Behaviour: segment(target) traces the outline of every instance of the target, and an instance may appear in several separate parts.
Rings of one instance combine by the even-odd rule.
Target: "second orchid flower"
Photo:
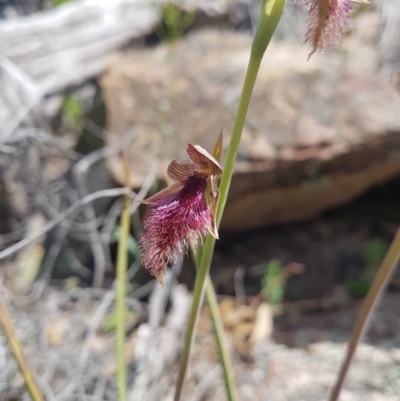
[[[305,43],[309,43],[313,46],[308,58],[318,50],[322,52],[332,49],[341,43],[341,39],[349,25],[348,20],[349,13],[352,8],[352,2],[356,2],[360,3],[369,4],[368,0],[292,0],[295,5],[299,6],[303,6],[308,8],[309,19],[305,39]]]

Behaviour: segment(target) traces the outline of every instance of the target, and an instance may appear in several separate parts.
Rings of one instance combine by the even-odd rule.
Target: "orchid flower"
[[[344,34],[347,27],[349,26],[348,21],[348,15],[352,7],[351,1],[368,4],[368,0],[292,0],[295,5],[308,7],[309,20],[305,37],[305,43],[309,43],[313,46],[308,58],[318,50],[322,52],[332,49],[341,43],[341,39]]]
[[[180,163],[175,160],[168,165],[167,174],[175,183],[142,202],[150,206],[149,211],[144,221],[144,233],[141,238],[140,243],[143,266],[162,283],[162,278],[165,273],[167,265],[175,263],[178,255],[183,255],[187,250],[189,244],[196,246],[198,240],[202,240],[209,233],[218,239],[218,235],[215,218],[219,195],[217,179],[222,173],[222,169],[216,159],[200,146],[189,144],[186,150],[191,163]]]

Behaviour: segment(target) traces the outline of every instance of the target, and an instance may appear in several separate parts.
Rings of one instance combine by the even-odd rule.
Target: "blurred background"
[[[261,0],[113,0],[0,0],[0,289],[46,400],[116,400],[113,308],[116,248],[119,237],[124,171],[119,152],[125,151],[138,200],[143,199],[167,185],[166,167],[172,159],[186,161],[186,143],[196,143],[211,151],[222,127],[225,151],[239,99]],[[309,49],[303,42],[308,13],[289,2],[260,70],[243,135],[231,189],[211,271],[234,363],[240,400],[325,400],[344,354],[345,347],[359,307],[400,223],[400,3],[395,0],[371,0],[371,4],[354,4],[348,31],[339,49],[307,60]],[[130,400],[171,399],[196,272],[188,257],[169,270],[163,288],[141,266],[137,246],[146,209],[133,202],[129,254],[127,320]],[[400,400],[400,272],[396,271],[357,357],[342,400]],[[203,308],[184,400],[225,400],[224,389],[208,309]],[[0,401],[28,400],[20,374],[0,330]]]

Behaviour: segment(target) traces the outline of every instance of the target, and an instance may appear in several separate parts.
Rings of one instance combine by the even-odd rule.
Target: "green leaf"
[[[272,305],[277,305],[281,303],[284,295],[284,282],[282,278],[283,267],[278,259],[273,259],[269,261],[265,268],[264,273],[262,280],[263,291],[267,301]]]
[[[364,298],[367,294],[371,285],[371,281],[355,280],[347,280],[345,283],[345,287],[349,294],[355,298]]]
[[[114,312],[106,317],[105,321],[103,325],[103,330],[108,333],[109,332],[114,331],[116,327],[117,321],[116,313]],[[132,313],[129,309],[130,308],[125,307],[124,314],[124,321],[127,322]]]
[[[373,240],[369,241],[366,245],[365,259],[367,267],[367,269],[374,269],[374,270],[378,268],[382,262],[385,256],[388,249],[388,245],[380,238],[374,238]]]
[[[176,40],[183,36],[184,32],[193,24],[195,14],[186,10],[182,10],[179,6],[172,4],[167,3],[162,5],[163,18],[162,21],[155,29],[159,39],[162,40],[169,40],[171,41]]]
[[[134,260],[138,260],[139,256],[137,241],[130,235],[129,235],[127,243],[128,252],[130,256],[134,258]],[[121,227],[118,224],[114,226],[111,236],[111,238],[117,241],[118,242],[120,238]]]
[[[70,1],[72,0],[52,0],[53,7],[57,7]]]
[[[84,114],[84,110],[82,105],[75,97],[71,95],[64,96],[63,102],[61,106],[61,118],[65,127],[70,129],[77,130],[81,128],[83,120]]]

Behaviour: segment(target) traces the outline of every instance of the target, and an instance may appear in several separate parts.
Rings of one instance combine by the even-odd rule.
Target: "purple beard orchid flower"
[[[362,3],[369,4],[368,0],[292,0],[295,5],[308,7],[309,19],[305,39],[305,43],[309,43],[313,46],[308,59],[318,50],[324,52],[334,48],[341,43],[341,39],[349,25],[348,22],[348,15],[352,8],[352,1]]]
[[[204,149],[197,145],[188,144],[187,153],[191,162],[186,164],[173,161],[168,165],[167,174],[175,183],[142,202],[149,205],[149,210],[144,222],[144,233],[141,238],[140,243],[142,258],[142,265],[161,282],[166,270],[167,265],[176,262],[177,255],[183,255],[187,250],[189,243],[194,245],[209,233],[218,238],[215,216],[219,195],[217,184],[217,178],[221,175],[222,170],[218,162]]]

